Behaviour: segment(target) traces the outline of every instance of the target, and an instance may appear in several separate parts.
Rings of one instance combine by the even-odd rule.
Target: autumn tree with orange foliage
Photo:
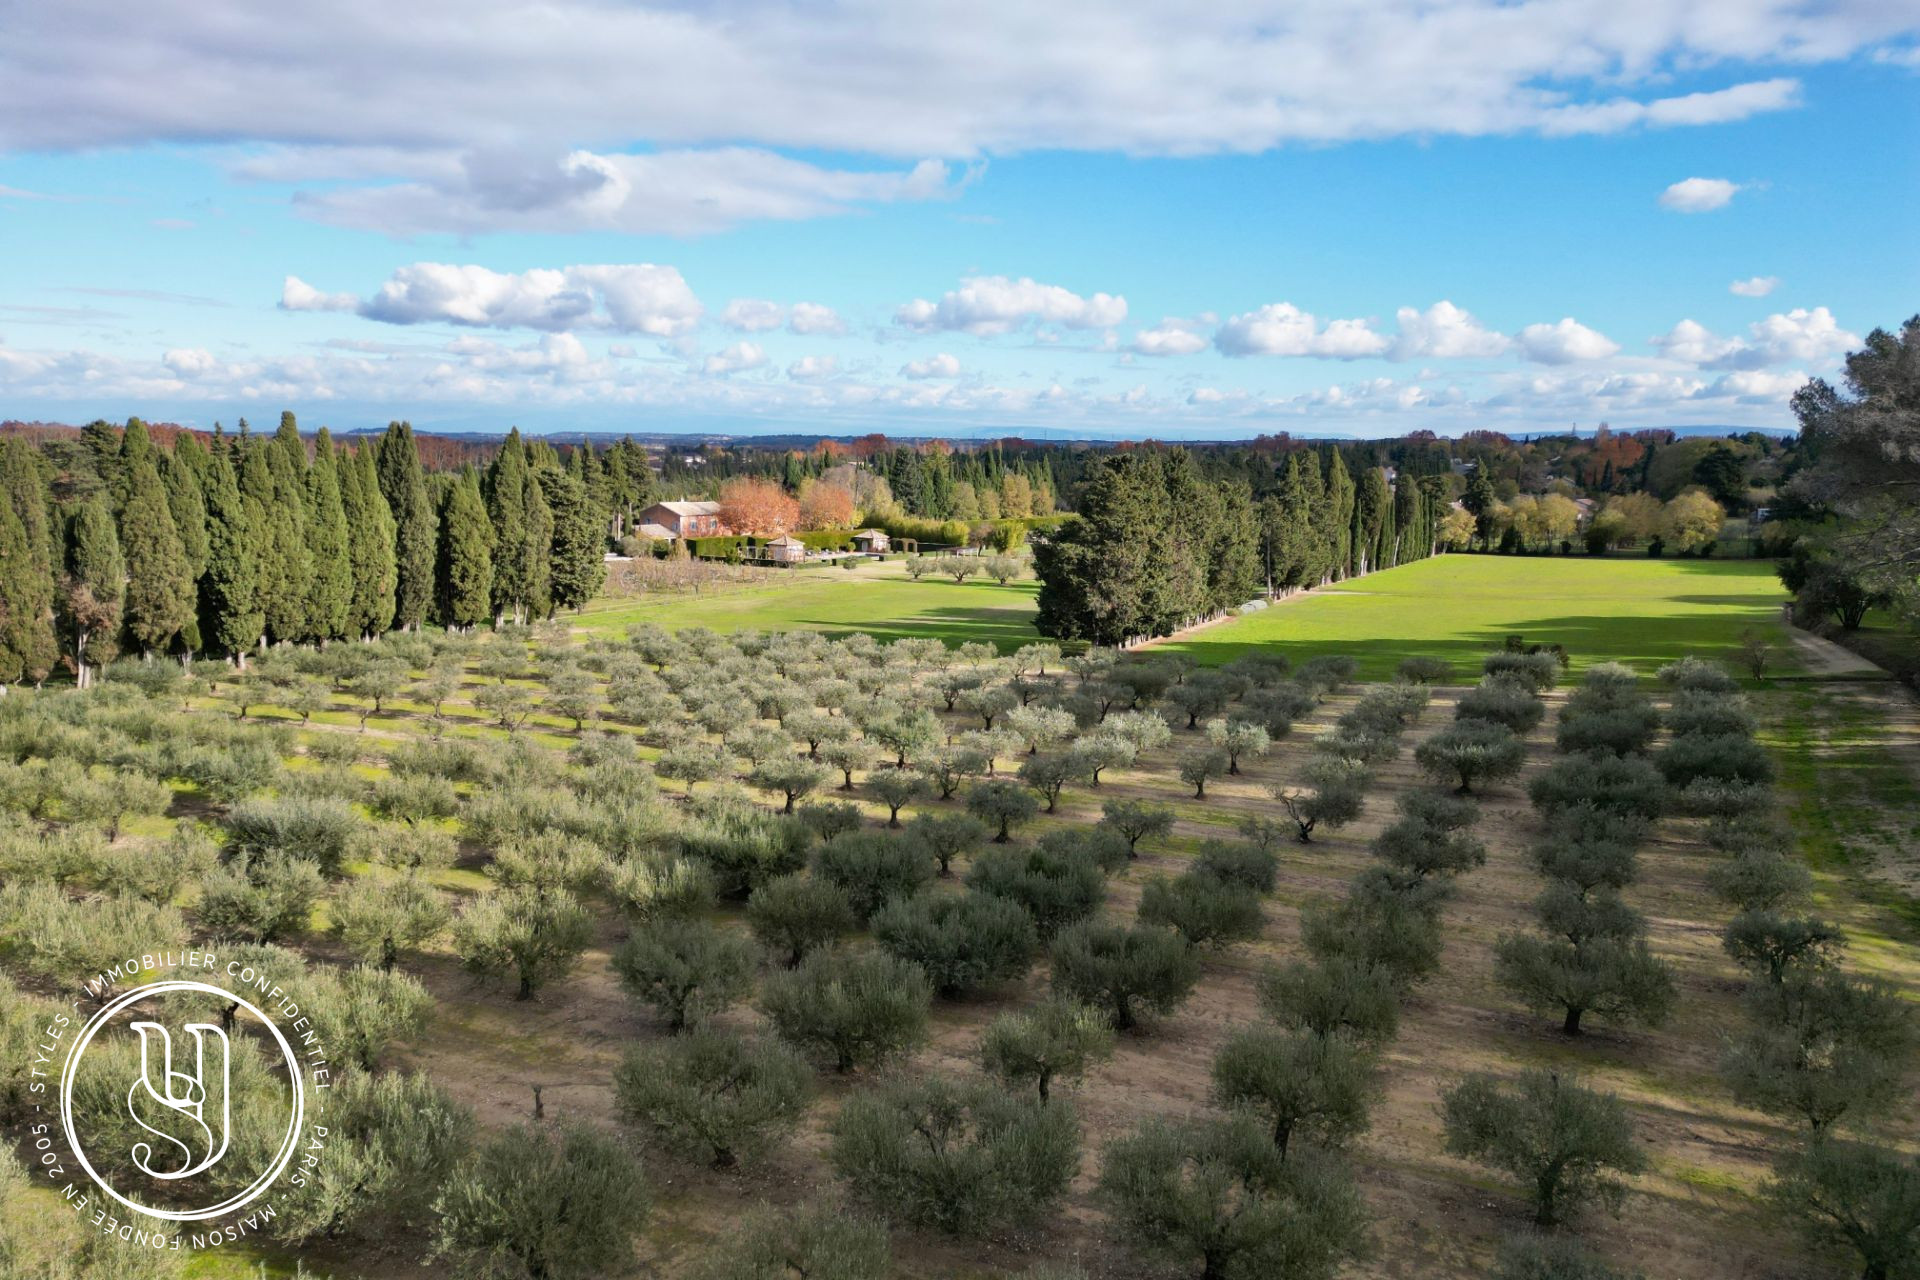
[[[857,518],[857,508],[853,493],[843,485],[820,479],[808,479],[801,487],[798,507],[800,527],[804,529],[828,529],[849,527]]]
[[[728,481],[722,488],[719,499],[721,521],[737,533],[756,534],[775,534],[799,527],[799,506],[778,483],[763,479],[742,477]]]

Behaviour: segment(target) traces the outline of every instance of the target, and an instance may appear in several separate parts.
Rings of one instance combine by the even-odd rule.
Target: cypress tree
[[[1356,502],[1355,485],[1338,449],[1329,449],[1322,506],[1315,521],[1317,534],[1328,549],[1329,554],[1322,581],[1342,578],[1350,574],[1353,555],[1352,523]]]
[[[493,532],[494,564],[493,591],[493,615],[496,628],[510,615],[515,622],[526,621],[527,585],[531,569],[531,548],[527,527],[527,497],[528,477],[525,451],[518,428],[513,428],[488,470],[485,488],[486,505]]]
[[[476,476],[470,470],[463,473],[448,489],[442,508],[438,555],[438,610],[442,622],[450,628],[467,630],[487,618],[492,596],[493,570],[490,547],[492,535]]]
[[[1232,608],[1252,598],[1258,591],[1260,583],[1259,522],[1249,489],[1243,482],[1233,481],[1222,486],[1218,498],[1207,569],[1208,606],[1210,612]]]
[[[349,633],[368,640],[386,631],[394,619],[396,574],[394,521],[378,482],[372,448],[360,448],[342,458],[342,502],[348,537],[347,554],[351,570],[351,586],[348,619]]]
[[[580,479],[575,474],[547,472],[539,477],[553,520],[550,581],[550,608],[579,609],[598,593],[605,580],[603,523]]]
[[[435,564],[438,523],[429,498],[411,426],[405,422],[391,422],[380,443],[378,458],[379,487],[389,507],[395,530],[395,620],[402,630],[415,630],[424,619],[435,591]]]
[[[309,512],[308,544],[314,571],[307,618],[310,636],[321,643],[350,634],[353,588],[353,572],[338,460],[329,431],[323,426],[316,435],[313,462],[305,477]]]
[[[202,489],[207,457],[206,451],[194,435],[182,433],[171,452],[160,454],[161,477],[189,575],[196,582],[205,572],[208,553],[205,504]]]
[[[524,521],[528,553],[525,589],[526,610],[528,618],[549,616],[553,607],[552,584],[552,565],[554,518],[540,479],[542,473],[529,464],[528,481],[524,486],[525,504]]]
[[[1202,481],[1190,452],[1176,448],[1157,460],[1164,492],[1160,502],[1167,528],[1167,571],[1161,581],[1163,594],[1149,606],[1159,634],[1210,611],[1208,594],[1209,566],[1218,499],[1216,488]]]
[[[1109,454],[1094,465],[1081,497],[1080,516],[1034,547],[1035,568],[1041,581],[1037,627],[1044,636],[1067,639],[1083,638],[1100,645],[1112,645],[1134,636],[1150,634],[1162,623],[1155,604],[1168,596],[1164,583],[1169,563],[1164,487],[1155,460],[1140,453]]]
[[[0,502],[0,692],[4,692],[4,685],[19,681],[26,673],[26,654],[32,642],[32,630],[35,619],[33,600],[36,570],[26,529],[10,502]]]
[[[1356,574],[1362,574],[1384,566],[1380,550],[1383,529],[1390,516],[1391,498],[1382,468],[1370,465],[1362,474],[1356,488],[1354,508],[1351,571]]]
[[[18,676],[40,683],[51,671],[60,654],[53,613],[55,594],[54,547],[45,491],[31,447],[19,439],[0,439],[0,501],[21,525],[22,539],[17,574],[9,568],[5,587],[4,644],[10,654],[9,665],[18,662]]]
[[[228,449],[217,448],[208,463],[205,490],[208,526],[208,563],[201,585],[201,634],[206,644],[245,665],[246,652],[261,639],[265,617],[258,600],[259,564],[259,537],[254,506],[241,495]]]
[[[123,600],[123,621],[130,641],[146,656],[168,644],[192,618],[195,598],[194,586],[157,467],[155,453],[143,422],[132,418],[122,438],[122,489],[118,541],[127,580]]]
[[[59,594],[64,626],[62,642],[80,688],[90,687],[94,671],[117,654],[117,637],[122,623],[126,574],[112,517],[102,496],[96,494],[75,507],[66,527],[64,562]]]

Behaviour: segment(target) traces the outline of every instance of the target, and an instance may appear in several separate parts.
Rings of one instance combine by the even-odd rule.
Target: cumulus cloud
[[[211,371],[217,367],[217,362],[210,352],[202,348],[170,349],[163,354],[162,362],[181,378],[194,378]]]
[[[798,382],[818,382],[834,376],[838,370],[838,359],[832,355],[820,356],[808,355],[793,362],[787,367],[787,376],[792,380]]]
[[[443,323],[484,328],[547,330],[603,329],[669,339],[691,332],[703,314],[702,306],[676,268],[651,264],[582,265],[505,274],[477,265],[417,263],[397,269],[375,294],[363,299],[350,294],[324,294],[289,275],[279,304],[286,310],[321,311],[352,310],[364,318],[391,324]]]
[[[324,293],[294,275],[287,275],[284,280],[282,296],[279,305],[281,309],[291,311],[353,311],[359,304],[359,299],[351,293]]]
[[[1776,289],[1780,282],[1780,278],[1773,276],[1756,276],[1732,282],[1729,286],[1729,292],[1737,296],[1752,298],[1759,298],[1768,296]]]
[[[960,376],[961,366],[957,358],[948,353],[940,353],[928,358],[911,361],[901,367],[900,375],[911,380],[952,379]]]
[[[1541,364],[1556,365],[1603,359],[1620,351],[1619,345],[1602,334],[1568,317],[1552,324],[1538,323],[1524,327],[1514,338],[1515,345],[1527,359]]]
[[[1460,358],[1496,356],[1506,351],[1510,344],[1506,336],[1482,327],[1470,313],[1443,299],[1422,312],[1412,307],[1402,307],[1396,312],[1397,334],[1391,348],[1392,358],[1399,360],[1434,358]]]
[[[1720,336],[1691,319],[1681,320],[1668,334],[1652,339],[1653,345],[1666,357],[1710,370],[1756,370],[1787,363],[1822,363],[1860,346],[1860,337],[1839,327],[1828,307],[1777,312],[1751,325],[1747,337]]]
[[[821,304],[803,301],[794,304],[789,314],[788,327],[793,334],[804,336],[835,336],[846,333],[846,324],[833,308]]]
[[[1670,211],[1688,214],[1702,213],[1719,209],[1727,205],[1743,187],[1726,179],[1692,177],[1670,184],[1659,197],[1659,205]]]
[[[778,303],[764,300],[744,299],[735,299],[726,306],[720,318],[722,324],[729,328],[743,332],[765,332],[779,328],[785,323],[786,308]]]
[[[748,341],[742,341],[706,357],[701,366],[703,372],[710,376],[724,376],[739,372],[760,368],[767,363],[766,353],[758,344]]]
[[[1215,332],[1214,343],[1223,354],[1236,357],[1256,355],[1350,359],[1384,355],[1391,344],[1364,319],[1335,319],[1322,324],[1315,316],[1284,301],[1231,317]]]
[[[1727,88],[1643,101],[1626,98],[1572,104],[1547,109],[1540,130],[1549,135],[1613,133],[1638,125],[1653,127],[1697,126],[1731,122],[1800,105],[1800,82],[1789,77],[1738,84]]]
[[[1125,298],[1100,292],[1084,297],[1061,286],[1041,284],[1027,277],[983,276],[964,279],[958,289],[945,293],[937,302],[919,298],[896,309],[895,323],[918,332],[959,331],[981,336],[1005,334],[1035,321],[1078,330],[1109,327],[1124,321],[1128,310]]]
[[[1194,354],[1208,347],[1208,340],[1202,335],[1194,332],[1184,321],[1167,320],[1157,327],[1140,331],[1128,348],[1133,353],[1150,356],[1181,356]]]

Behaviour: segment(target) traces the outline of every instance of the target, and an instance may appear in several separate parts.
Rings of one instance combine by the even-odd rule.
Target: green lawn
[[[1756,627],[1775,634],[1780,672],[1797,669],[1779,619],[1784,594],[1769,562],[1628,558],[1451,556],[1425,560],[1311,593],[1168,644],[1211,665],[1253,649],[1275,646],[1295,661],[1318,654],[1349,654],[1361,660],[1363,678],[1385,678],[1404,656],[1430,655],[1456,662],[1463,674],[1512,633],[1530,642],[1565,644],[1578,667],[1594,661],[1622,660],[1646,671],[1686,654],[1729,660],[1744,628]]]
[[[1040,639],[1032,626],[1038,584],[1030,579],[1003,585],[977,578],[960,585],[944,577],[912,582],[896,560],[852,573],[825,569],[794,572],[766,585],[730,586],[697,594],[682,594],[638,600],[606,599],[595,602],[573,621],[579,628],[617,632],[628,626],[651,622],[674,630],[699,626],[717,631],[813,629],[831,634],[868,633],[885,642],[905,638],[937,638],[954,645],[969,641],[993,643],[1006,652]]]

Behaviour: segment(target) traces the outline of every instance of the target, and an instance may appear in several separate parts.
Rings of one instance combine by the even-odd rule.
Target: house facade
[[[859,551],[873,554],[886,553],[890,548],[890,538],[884,531],[869,528],[859,531],[852,536],[852,542]]]
[[[720,503],[712,501],[672,501],[655,503],[640,514],[641,525],[656,525],[673,537],[682,539],[718,536],[727,532],[720,518]]]

